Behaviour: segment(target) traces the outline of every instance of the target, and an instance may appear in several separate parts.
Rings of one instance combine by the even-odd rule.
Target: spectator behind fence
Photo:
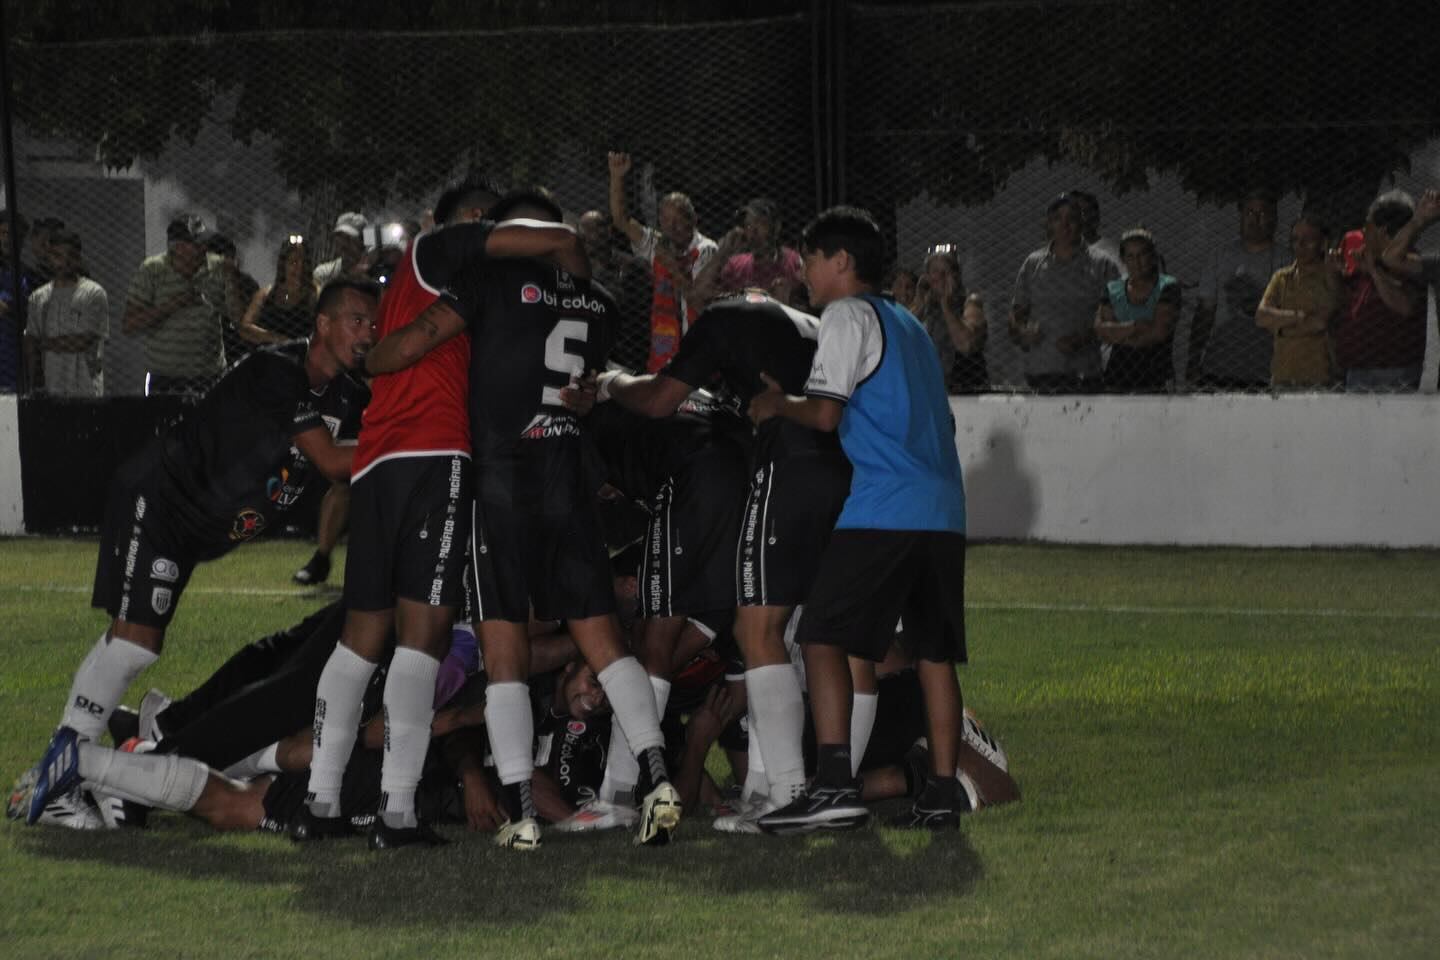
[[[1420,254],[1415,249],[1421,235],[1440,218],[1440,190],[1427,189],[1422,195],[1410,220],[1397,232],[1382,254],[1383,263],[1393,273],[1405,277],[1409,282],[1427,287],[1437,298],[1437,305],[1440,305],[1440,254]],[[1424,291],[1417,291],[1419,310],[1424,310]]]
[[[63,221],[52,217],[41,217],[31,227],[29,238],[31,261],[29,267],[35,290],[51,279],[49,247],[53,235],[66,229]]]
[[[103,395],[103,345],[108,336],[109,318],[107,293],[99,284],[83,275],[81,238],[77,234],[60,230],[47,238],[47,272],[51,279],[32,294],[28,304],[25,353],[31,389],[53,396],[94,398]]]
[[[1159,271],[1160,258],[1152,234],[1147,230],[1138,227],[1122,234],[1119,249],[1126,275],[1108,282],[1095,322],[1096,336],[1111,348],[1102,374],[1106,390],[1114,392],[1162,392],[1173,377],[1172,345],[1181,305],[1181,285],[1177,278]]]
[[[918,283],[918,276],[914,271],[904,267],[897,267],[892,270],[886,289],[892,299],[897,303],[908,307],[915,299]]]
[[[313,277],[315,287],[319,289],[332,280],[342,278],[367,281],[369,266],[363,235],[369,224],[365,216],[357,212],[345,212],[338,216],[332,232],[332,248],[338,256],[315,267]]]
[[[281,245],[276,258],[274,283],[258,290],[251,298],[238,329],[240,337],[248,344],[281,343],[308,336],[311,329],[317,290],[312,281],[313,269],[309,248],[301,235],[291,233]]]
[[[1115,263],[1122,276],[1126,273],[1120,250],[1120,245],[1112,238],[1102,236],[1100,232],[1101,213],[1098,199],[1094,194],[1079,190],[1071,190],[1070,195],[1076,198],[1080,208],[1082,237],[1087,246],[1106,257]]]
[[[146,394],[199,394],[207,388],[210,380],[223,370],[222,323],[230,314],[228,299],[231,286],[218,257],[206,255],[203,224],[198,217],[185,215],[174,219],[167,228],[167,252],[144,259],[130,282],[122,325],[126,333],[145,335]]]
[[[1062,193],[1047,208],[1048,245],[1031,253],[1021,266],[1015,284],[1009,321],[1009,335],[1024,353],[1024,370],[1027,382],[1035,390],[1046,393],[1085,392],[1099,385],[1100,355],[1093,327],[1097,305],[1105,294],[1106,283],[1119,276],[1115,263],[1083,243],[1080,207],[1073,196]]]
[[[769,199],[756,198],[749,201],[737,214],[738,224],[730,229],[719,243],[716,254],[695,278],[695,298],[699,306],[723,295],[739,293],[750,288],[761,289],[783,303],[791,303],[795,293],[803,284],[803,263],[797,251],[781,244],[781,222],[777,205]]]
[[[1240,237],[1212,251],[1201,274],[1188,352],[1187,379],[1194,386],[1217,390],[1261,390],[1269,385],[1272,361],[1272,336],[1256,324],[1256,310],[1268,282],[1283,261],[1284,253],[1275,238],[1277,211],[1275,195],[1266,189],[1249,190],[1240,203]]]
[[[986,335],[982,303],[979,310],[969,309],[958,259],[949,244],[933,247],[926,257],[923,274],[917,282],[914,298],[908,305],[912,313],[919,319],[935,345],[949,393],[976,393],[989,387],[984,351]]]
[[[0,393],[13,393],[18,390],[21,371],[21,337],[23,333],[18,304],[20,298],[28,298],[36,285],[29,271],[22,268],[18,280],[14,273],[14,252],[22,246],[29,227],[25,218],[17,213],[16,218],[20,235],[16,244],[11,244],[9,210],[0,210]]]
[[[659,229],[650,228],[629,215],[626,198],[625,179],[633,165],[629,153],[610,152],[608,156],[610,209],[612,220],[628,237],[636,255],[650,262],[652,273],[652,293],[650,317],[650,344],[646,372],[655,372],[665,365],[678,349],[679,341],[696,317],[702,304],[694,300],[692,293],[693,282],[717,251],[716,242],[698,232],[693,203],[685,193],[672,192],[661,198],[657,213]]]
[[[223,327],[223,341],[226,363],[233,363],[249,351],[238,331],[246,308],[258,290],[259,284],[254,277],[240,268],[236,245],[228,235],[212,231],[206,237],[204,245],[208,255],[219,258],[218,265],[227,285],[226,312]]]
[[[1304,212],[1293,226],[1290,234],[1294,263],[1275,271],[1266,289],[1257,312],[1257,323],[1273,335],[1272,387],[1279,389],[1324,388],[1332,382],[1332,346],[1330,331],[1340,307],[1341,289],[1338,277],[1327,267],[1325,261],[1329,232],[1314,213]]]
[[[1348,390],[1412,391],[1418,389],[1425,348],[1425,302],[1423,285],[1386,267],[1381,257],[1393,239],[1410,221],[1416,208],[1411,196],[1397,189],[1380,195],[1370,206],[1362,232],[1363,240],[1352,256],[1342,249],[1331,251],[1327,262],[1340,276],[1346,299],[1336,327],[1336,356]]]
[[[592,279],[604,287],[616,300],[620,308],[620,318],[610,359],[634,371],[642,371],[649,355],[649,314],[651,279],[648,265],[628,252],[617,248],[617,236],[609,216],[600,210],[585,211],[579,219],[577,228],[591,263]]]

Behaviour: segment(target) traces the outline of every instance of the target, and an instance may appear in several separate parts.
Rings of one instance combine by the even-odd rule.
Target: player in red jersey
[[[373,849],[443,841],[415,816],[414,795],[430,734],[435,676],[461,602],[472,497],[468,400],[470,351],[467,337],[459,337],[400,372],[378,376],[362,425],[352,481],[351,539],[344,586],[348,614],[343,634],[317,685],[314,727],[314,750],[307,810],[291,831],[297,841],[350,833],[350,824],[340,816],[339,794],[366,683],[383,653],[393,624],[397,639],[384,694],[386,728],[381,811],[369,838]],[[447,191],[436,204],[435,216],[443,227],[417,237],[382,300],[378,334],[455,313],[460,303],[449,289],[460,270],[482,270],[488,257],[522,256],[543,258],[585,276],[589,267],[579,237],[567,226],[514,221],[498,226],[482,219],[496,191],[473,181]]]

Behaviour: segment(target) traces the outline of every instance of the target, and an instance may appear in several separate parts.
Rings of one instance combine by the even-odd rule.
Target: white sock
[[[332,817],[340,815],[340,793],[343,776],[356,739],[364,692],[376,666],[342,644],[337,644],[326,664],[317,685],[312,756],[308,789],[310,810],[317,816]]]
[[[85,657],[73,677],[68,699],[61,723],[74,729],[82,739],[97,741],[106,730],[107,720],[135,678],[159,658],[156,653],[128,641],[110,636],[107,630]]]
[[[644,670],[634,656],[625,656],[614,661],[597,675],[611,705],[616,723],[621,727],[634,755],[654,747],[663,747],[664,742],[655,708],[655,693]]]
[[[757,730],[756,715],[750,711],[747,716],[747,772],[741,794],[741,800],[752,803],[757,797],[768,796],[768,781],[760,748],[760,740]]]
[[[184,812],[193,808],[201,796],[210,773],[206,765],[193,759],[172,754],[139,754],[122,752],[82,741],[79,745],[78,765],[81,778],[103,791],[137,803],[164,810]]]
[[[502,784],[517,784],[531,779],[534,767],[533,742],[534,723],[529,696],[528,687],[524,682],[512,682],[491,683],[486,693],[485,719],[497,776]]]
[[[759,667],[746,671],[745,678],[749,707],[752,716],[758,718],[758,730],[752,730],[752,736],[758,736],[771,799],[782,805],[789,802],[803,790],[805,779],[802,744],[805,708],[795,670],[790,664]]]
[[[878,694],[857,693],[853,694],[851,718],[851,755],[852,775],[858,775],[861,763],[869,742],[875,721],[878,705]]]
[[[619,723],[612,723],[609,748],[606,758],[606,768],[598,796],[605,802],[625,804],[632,803],[640,772],[638,761]],[[650,675],[649,680],[655,698],[658,716],[663,717],[671,688],[670,681]]]
[[[385,723],[385,751],[381,775],[382,813],[390,827],[414,827],[417,823],[414,800],[429,743],[431,724],[434,715],[433,704],[439,661],[423,652],[408,647],[398,647],[394,652],[383,695]]]
[[[278,742],[259,750],[225,769],[222,775],[237,780],[248,780],[263,774],[281,772],[277,758]]]

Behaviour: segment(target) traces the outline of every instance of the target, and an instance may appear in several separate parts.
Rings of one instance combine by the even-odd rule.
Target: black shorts
[[[683,616],[729,607],[734,603],[734,567],[739,526],[746,499],[747,464],[742,448],[730,443],[714,443],[704,448],[686,462],[684,469],[666,480],[651,502],[638,585],[641,617],[649,618]]]
[[[825,554],[798,628],[798,642],[836,645],[854,656],[878,662],[884,658],[894,638],[896,624],[903,618],[905,649],[915,658],[938,662],[966,660],[964,624],[964,579],[965,535],[957,532],[836,529]]]
[[[739,606],[795,606],[806,602],[824,551],[849,491],[851,467],[841,452],[816,452],[791,455],[779,460],[758,462],[752,466],[750,487],[740,529],[735,576],[736,600]]]
[[[527,622],[532,608],[540,620],[577,620],[614,613],[616,609],[611,563],[595,509],[589,505],[564,514],[535,514],[477,500],[475,504],[472,544],[474,620]]]
[[[348,609],[362,611],[393,609],[397,597],[433,606],[461,607],[472,498],[472,470],[469,458],[456,455],[397,457],[377,463],[353,483],[350,510],[350,535],[345,574],[344,598]]]
[[[196,565],[193,555],[174,546],[169,539],[156,532],[155,525],[164,517],[153,515],[157,505],[146,495],[124,487],[112,489],[105,517],[92,592],[92,606],[105,610],[111,617],[164,631],[172,619],[180,597]],[[147,514],[151,514],[151,523],[145,523]]]

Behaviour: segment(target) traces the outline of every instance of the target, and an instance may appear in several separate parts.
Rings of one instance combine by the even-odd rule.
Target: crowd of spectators
[[[1400,190],[1377,196],[1360,228],[1339,234],[1314,211],[1305,209],[1289,228],[1290,250],[1281,249],[1275,194],[1258,188],[1240,198],[1238,234],[1207,252],[1195,283],[1166,272],[1162,238],[1135,224],[1114,240],[1101,234],[1099,200],[1079,189],[1057,196],[1046,208],[1046,243],[1026,256],[1016,272],[999,342],[992,342],[987,304],[963,277],[959,244],[935,243],[918,263],[894,265],[887,292],[919,318],[934,341],[952,394],[1015,388],[1012,376],[992,377],[1000,360],[1017,362],[1025,386],[1038,393],[1315,390],[1408,391],[1418,390],[1426,343],[1427,290],[1440,280],[1436,258],[1417,255],[1415,243],[1440,214],[1433,190],[1416,202]],[[340,213],[326,245],[292,232],[278,243],[272,283],[262,286],[238,264],[235,242],[188,215],[176,217],[166,230],[166,249],[139,264],[128,283],[117,329],[142,341],[146,394],[199,394],[225,367],[255,347],[305,336],[319,286],[336,277],[385,279],[425,217],[377,229],[360,211]],[[717,243],[702,231],[691,196],[676,190],[659,197],[654,227],[630,214],[629,154],[609,154],[607,206],[585,211],[576,221],[598,279],[617,298],[623,319],[614,359],[635,371],[662,367],[700,310],[717,298],[755,289],[802,308],[806,297],[800,256],[787,240],[778,204],[759,196],[742,205]],[[0,393],[24,390],[61,397],[99,397],[105,392],[104,359],[112,297],[86,269],[81,237],[56,219],[14,220],[20,234],[12,244],[10,216],[0,212]],[[1182,323],[1182,303],[1193,305],[1188,328]],[[22,248],[22,268],[16,275],[14,248]]]

